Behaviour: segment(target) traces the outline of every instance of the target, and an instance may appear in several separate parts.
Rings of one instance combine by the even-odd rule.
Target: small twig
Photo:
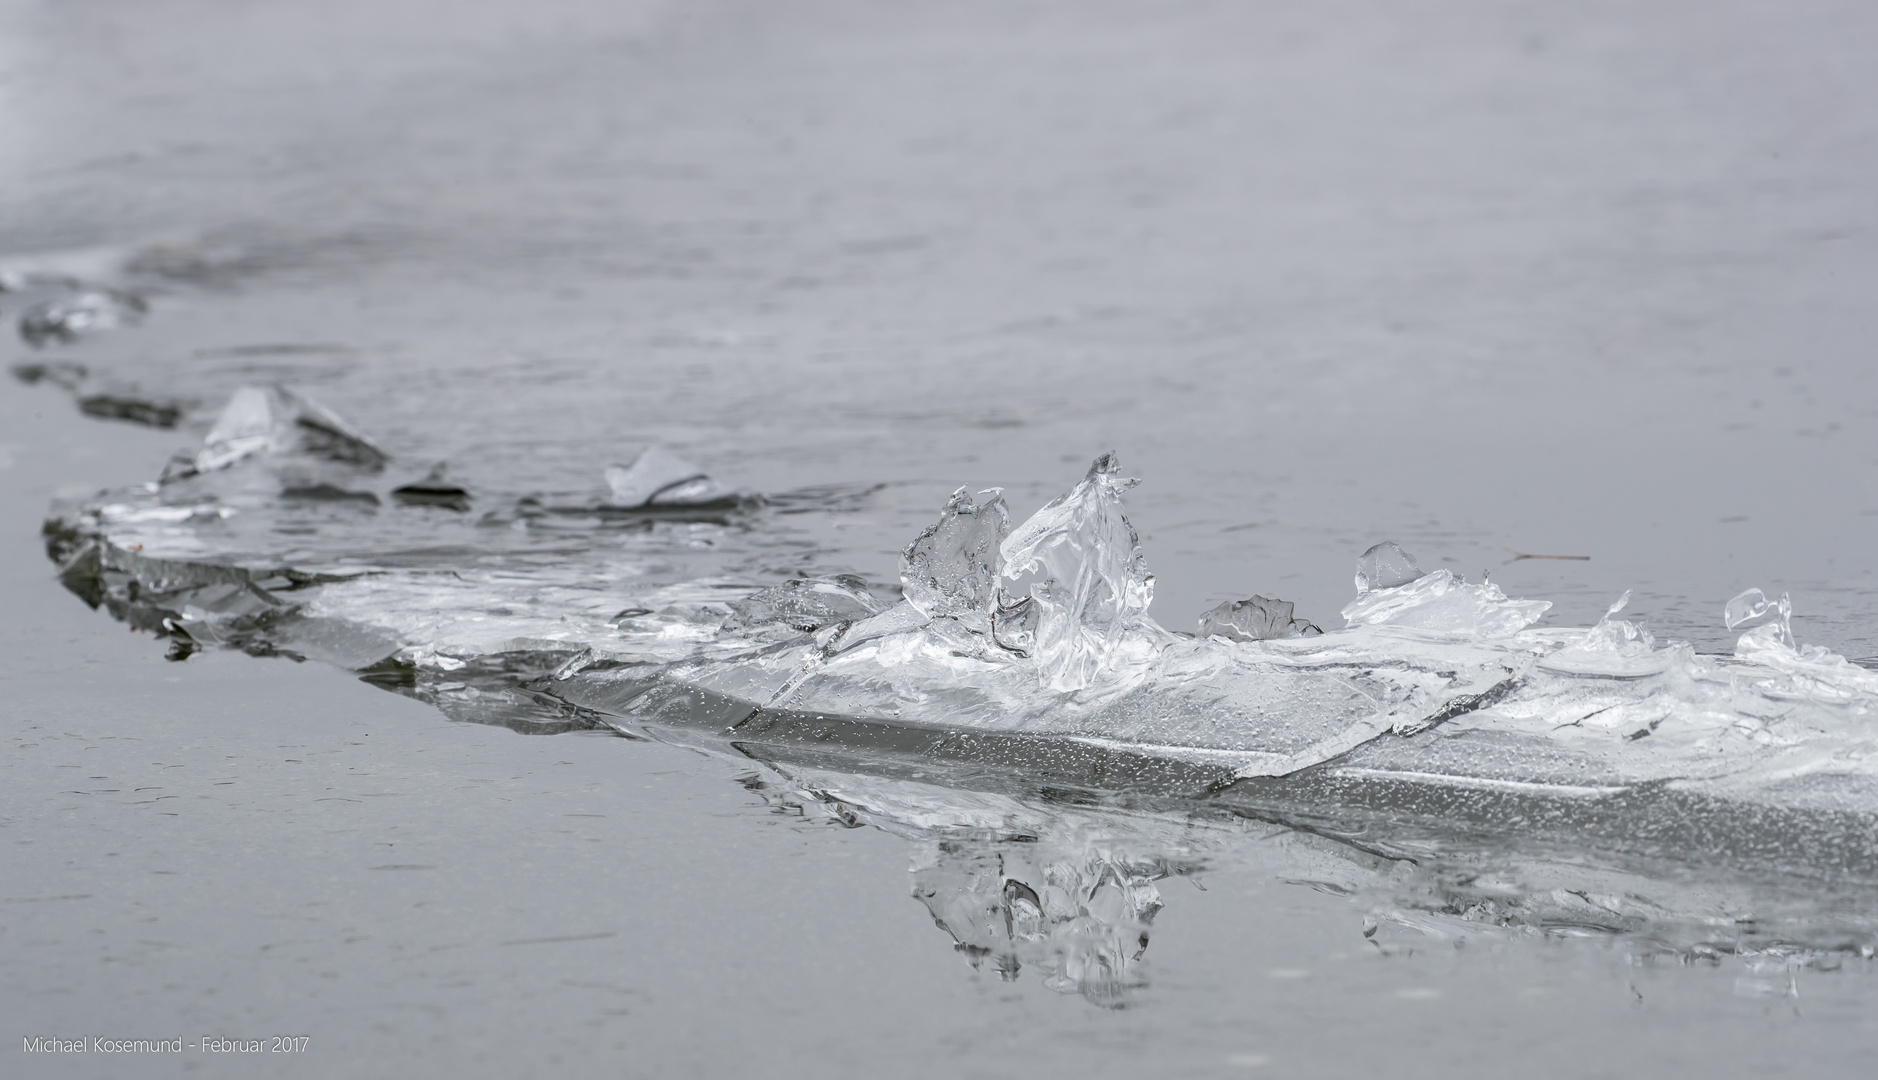
[[[1520,552],[1509,547],[1505,549],[1514,556],[1502,565],[1509,565],[1514,562],[1525,560],[1587,561],[1591,561],[1589,555],[1572,555],[1536,554]]]

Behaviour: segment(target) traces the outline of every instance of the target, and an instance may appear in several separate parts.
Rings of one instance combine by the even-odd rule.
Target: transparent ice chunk
[[[97,290],[84,292],[76,296],[42,301],[26,308],[19,318],[19,333],[26,342],[35,347],[42,347],[49,343],[72,343],[91,331],[115,327],[136,321],[148,307],[143,300],[131,294],[112,291]]]
[[[237,389],[213,424],[193,462],[195,471],[206,472],[222,469],[248,457],[274,449],[285,428],[277,395],[262,387],[245,386]]]
[[[812,631],[831,624],[866,619],[883,611],[884,606],[868,592],[865,581],[853,574],[793,580],[758,592],[730,604],[732,615],[724,622],[724,629],[733,631],[779,624],[798,631]]]
[[[1546,657],[1540,666],[1557,673],[1615,678],[1633,678],[1660,673],[1668,668],[1671,657],[1665,652],[1656,650],[1653,636],[1640,626],[1616,617],[1630,602],[1631,592],[1626,590],[1610,607],[1597,624],[1586,632],[1582,640]]]
[[[1787,675],[1787,686],[1766,686],[1786,699],[1817,697],[1823,692],[1830,695],[1865,694],[1878,692],[1878,675],[1819,645],[1798,646],[1791,630],[1792,603],[1789,594],[1783,593],[1778,600],[1770,603],[1761,589],[1751,588],[1731,600],[1724,611],[1730,630],[1762,620],[1766,620],[1740,634],[1734,650],[1737,659]]]
[[[1359,595],[1375,590],[1395,588],[1421,578],[1424,574],[1409,554],[1392,541],[1383,541],[1367,549],[1359,558],[1355,582]]]
[[[1375,588],[1363,593],[1341,611],[1349,626],[1388,626],[1492,639],[1511,636],[1537,620],[1552,606],[1549,601],[1510,600],[1490,581],[1474,586],[1443,568],[1394,587]]]
[[[989,497],[982,506],[975,503],[967,488],[961,486],[952,496],[937,522],[927,528],[902,552],[899,566],[905,600],[927,618],[951,618],[980,633],[990,631],[990,614],[996,603],[996,583],[1004,562],[1000,548],[1011,526],[1000,488],[978,493]]]
[[[694,506],[720,502],[733,498],[733,494],[713,480],[700,468],[659,445],[654,444],[641,452],[630,465],[609,465],[604,474],[610,493],[606,504],[617,509],[632,509],[659,506]]]
[[[1791,602],[1789,594],[1783,593],[1777,602],[1770,602],[1759,587],[1746,590],[1729,601],[1724,610],[1724,620],[1731,631],[1746,626],[1752,626],[1737,640],[1736,655],[1745,657],[1772,649],[1796,650],[1796,643],[1791,631]]]
[[[211,427],[200,450],[174,459],[163,477],[167,480],[223,469],[259,454],[297,452],[374,469],[382,467],[389,457],[329,409],[284,386],[237,388]]]
[[[1199,622],[1199,635],[1202,639],[1216,636],[1235,641],[1249,641],[1294,638],[1321,634],[1322,630],[1310,622],[1294,618],[1294,603],[1255,595],[1247,600],[1223,603],[1202,616]]]
[[[1112,451],[1096,459],[1084,479],[1017,528],[1002,544],[1004,566],[999,579],[999,607],[994,616],[994,634],[1000,642],[1033,656],[1041,684],[1061,692],[1088,688],[1102,675],[1132,623],[1143,619],[1152,597],[1153,581],[1140,552],[1138,536],[1122,512],[1121,493],[1138,481],[1118,476],[1118,459]]]
[[[1773,616],[1784,625],[1790,620],[1791,606],[1789,596],[1784,593],[1777,603],[1771,603],[1761,588],[1755,587],[1746,590],[1730,600],[1724,608],[1724,620],[1728,629],[1732,631]],[[1784,635],[1791,642],[1791,634],[1789,629]]]

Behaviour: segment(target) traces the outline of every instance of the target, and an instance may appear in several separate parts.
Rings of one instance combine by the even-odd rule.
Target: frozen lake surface
[[[1878,440],[1874,440],[1874,19],[1849,7],[1541,11],[1513,5],[763,4],[224,4],[176,2],[0,7],[0,281],[13,365],[0,450],[10,527],[4,994],[24,1036],[313,1038],[265,1070],[374,1073],[880,1074],[1238,1073],[1851,1073],[1873,1064],[1878,888]],[[255,1069],[197,1052],[135,1060],[20,1052],[32,1076]]]

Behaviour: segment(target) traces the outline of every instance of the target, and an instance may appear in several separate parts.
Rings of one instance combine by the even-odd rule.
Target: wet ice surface
[[[186,657],[225,647],[321,660],[465,720],[543,733],[615,730],[758,766],[747,786],[783,814],[898,834],[913,851],[912,891],[977,978],[1033,981],[1103,1006],[1163,1003],[1204,1015],[1204,992],[1156,969],[1184,882],[1247,869],[1347,896],[1352,946],[1398,955],[1437,944],[1604,938],[1638,961],[1727,964],[1752,994],[1785,1003],[1793,973],[1862,972],[1873,937],[1872,671],[1871,528],[1870,243],[1860,94],[1818,96],[1791,64],[1864,85],[1855,37],[1797,17],[1774,29],[1625,14],[1610,39],[1569,23],[1251,14],[1205,4],[1165,21],[1127,12],[756,15],[733,6],[633,27],[587,12],[607,32],[410,50],[409,28],[371,23],[317,70],[245,49],[172,108],[138,118],[138,151],[98,170],[124,129],[51,122],[106,103],[29,80],[31,172],[9,159],[7,281],[0,308],[20,336],[17,393],[50,410],[61,386],[93,417],[173,425],[178,458],[132,485],[60,499],[48,539],[68,587]],[[125,8],[133,48],[191,57],[196,46]],[[49,43],[98,40],[50,15],[21,24]],[[110,76],[127,108],[148,88],[134,71]],[[309,32],[260,20],[245,29],[263,43]],[[286,160],[328,183],[284,182]]]

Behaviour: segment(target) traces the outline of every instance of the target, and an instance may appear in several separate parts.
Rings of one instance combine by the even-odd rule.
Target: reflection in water
[[[1582,939],[1619,942],[1635,964],[1738,964],[1737,994],[1780,998],[1797,992],[1794,971],[1867,967],[1878,950],[1878,900],[1869,887],[1869,866],[1813,867],[1750,858],[1756,843],[1803,839],[1791,817],[1763,823],[1769,836],[1739,835],[1733,866],[1686,850],[1637,855],[1605,845],[1548,845],[1523,825],[1546,814],[1543,806],[1507,815],[1508,828],[1495,834],[1457,816],[1432,824],[1406,796],[1395,804],[1395,822],[1346,806],[1340,819],[1325,815],[1321,788],[1310,793],[1313,812],[1236,801],[1231,791],[1203,799],[1144,800],[1138,795],[1043,788],[979,772],[972,781],[923,761],[916,776],[877,756],[870,772],[847,757],[837,770],[828,745],[715,743],[682,730],[658,729],[646,735],[758,760],[766,770],[743,781],[773,807],[847,827],[875,827],[907,839],[912,850],[912,893],[973,967],[1015,981],[1028,971],[1052,991],[1079,994],[1101,1007],[1124,1007],[1150,987],[1149,930],[1167,902],[1159,882],[1230,868],[1348,900],[1351,941],[1388,955],[1448,946]],[[1849,822],[1830,817],[1825,828],[1844,829]]]
[[[1026,966],[1035,970],[1047,988],[1064,993],[1079,993],[1099,1005],[1125,1004],[1130,992],[1146,983],[1139,966],[1148,945],[1150,924],[1163,903],[1155,882],[1169,871],[1160,861],[1134,859],[1098,844],[1062,845],[1052,842],[974,844],[966,841],[935,841],[916,849],[913,892],[975,968],[995,970],[1003,980],[1016,980]]]

